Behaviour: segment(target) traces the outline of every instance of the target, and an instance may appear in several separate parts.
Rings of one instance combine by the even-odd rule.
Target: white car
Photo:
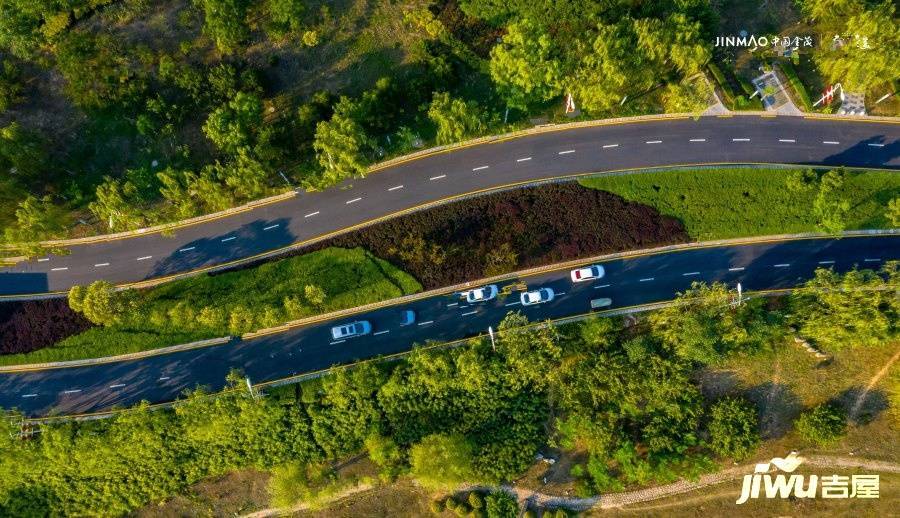
[[[555,295],[553,290],[550,288],[541,288],[536,290],[525,292],[520,295],[520,301],[523,306],[529,306],[549,302],[553,300]]]
[[[368,334],[372,331],[372,327],[369,321],[358,321],[333,327],[331,330],[332,338],[335,340],[340,340],[364,335]]]
[[[467,303],[472,303],[488,301],[494,299],[497,295],[499,291],[497,285],[489,285],[470,290],[464,293]]]
[[[593,265],[573,270],[570,273],[571,280],[575,283],[598,279],[602,278],[606,274],[602,265]]]

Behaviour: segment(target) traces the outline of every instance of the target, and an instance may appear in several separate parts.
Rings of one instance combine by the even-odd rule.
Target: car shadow
[[[280,218],[273,220],[257,220],[242,226],[238,229],[218,236],[199,239],[187,243],[181,248],[156,264],[154,268],[145,278],[155,278],[176,273],[190,271],[207,266],[220,264],[242,259],[290,245],[298,239],[288,228],[290,218]]]
[[[12,295],[36,293],[43,293],[49,291],[49,284],[47,274],[42,272],[0,272],[0,295]]]

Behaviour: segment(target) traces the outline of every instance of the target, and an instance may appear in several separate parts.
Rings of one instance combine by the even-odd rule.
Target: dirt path
[[[470,485],[460,486],[459,491],[483,490],[490,491],[501,490],[513,495],[521,502],[543,507],[561,507],[577,511],[584,511],[592,508],[603,509],[619,508],[639,503],[656,500],[727,482],[753,472],[755,464],[747,464],[730,468],[700,477],[696,482],[683,480],[669,484],[633,491],[601,495],[585,498],[561,497],[512,486],[490,486]],[[850,469],[859,468],[873,472],[900,473],[900,464],[852,457],[824,456],[813,455],[806,458],[805,465],[826,468]],[[245,515],[241,518],[263,518],[288,514],[309,507],[302,503],[290,508],[272,508]],[[362,485],[347,490],[337,495],[335,500],[371,489],[370,485]]]
[[[898,350],[878,372],[871,379],[865,388],[857,398],[849,414],[849,420],[855,422],[858,414],[868,394],[871,390],[888,372],[893,363],[900,359],[900,350]]]

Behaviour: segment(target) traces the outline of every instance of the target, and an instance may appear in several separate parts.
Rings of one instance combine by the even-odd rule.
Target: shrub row
[[[83,332],[92,326],[87,319],[70,309],[65,300],[58,299],[0,303],[0,354],[11,354],[28,352],[49,346],[67,337]]]
[[[585,188],[574,182],[539,186],[496,193],[465,200],[397,218],[316,244],[316,248],[361,246],[412,274],[427,290],[520,269],[596,255],[688,241],[688,234],[677,219],[660,215],[657,210],[642,204],[626,201],[618,195]]]
[[[813,108],[811,99],[803,83],[800,79],[792,63],[788,61],[780,61],[778,64],[793,89],[796,93],[805,111],[811,111]]]

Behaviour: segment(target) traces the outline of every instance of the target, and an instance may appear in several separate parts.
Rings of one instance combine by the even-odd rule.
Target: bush
[[[485,499],[485,507],[487,518],[517,518],[519,510],[517,500],[507,493],[500,491],[489,494]]]
[[[589,256],[687,241],[688,237],[678,222],[638,203],[630,203],[613,194],[586,189],[575,183],[564,183],[519,189],[486,195],[395,218],[318,244],[314,248],[334,246],[362,246],[413,275],[428,289],[436,288],[524,268]]]
[[[710,448],[718,455],[741,460],[747,457],[753,452],[760,442],[760,436],[758,430],[758,413],[755,407],[748,401],[742,398],[726,397],[714,404],[710,412],[711,420],[709,425],[710,441]]]
[[[438,499],[430,501],[429,508],[433,514],[438,515],[444,512],[445,508],[445,501]]]
[[[47,347],[70,336],[83,332],[92,327],[91,322],[70,308],[64,299],[49,299],[34,301],[0,303],[0,354],[9,354],[24,353]]]
[[[838,407],[831,404],[820,404],[800,414],[794,424],[799,435],[805,439],[819,446],[828,446],[837,442],[846,432],[846,414]]]
[[[788,61],[780,61],[779,66],[787,79],[790,85],[796,93],[805,111],[812,111],[813,108],[811,99],[803,83],[800,79],[792,63]]]
[[[477,492],[473,492],[468,495],[467,500],[472,509],[480,509],[484,507],[484,501],[481,495]]]
[[[722,72],[716,64],[710,61],[708,68],[718,84],[719,88],[723,95],[724,99],[722,99],[726,106],[733,109],[735,105],[735,94]]]

